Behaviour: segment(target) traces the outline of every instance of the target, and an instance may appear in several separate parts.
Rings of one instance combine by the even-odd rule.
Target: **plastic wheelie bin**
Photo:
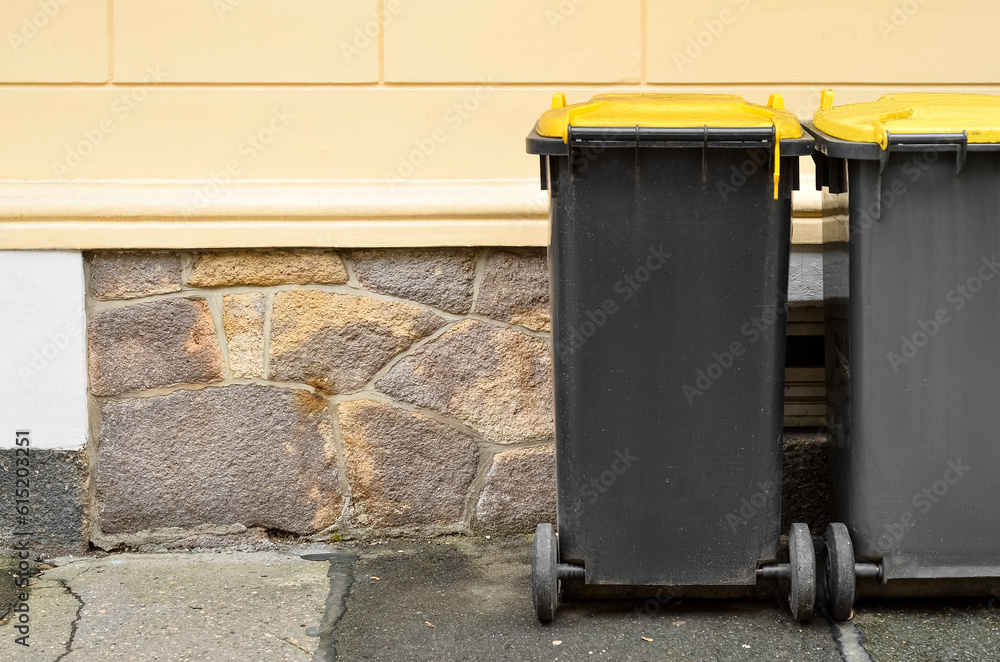
[[[736,596],[766,587],[786,586],[795,617],[810,618],[815,594],[815,560],[811,535],[805,524],[792,525],[788,563],[779,558],[785,329],[792,189],[798,184],[798,156],[810,153],[811,140],[777,94],[763,107],[730,95],[666,94],[606,94],[572,106],[558,93],[527,139],[527,151],[540,156],[542,188],[549,190],[551,205],[550,265],[555,389],[558,536],[551,522],[537,525],[533,553],[533,595],[538,619],[551,622],[560,598],[599,595],[597,588],[664,587],[674,595]]]
[[[1000,277],[1000,97],[956,94],[889,94],[874,102],[833,107],[833,91],[824,90],[821,107],[807,129],[814,135],[817,184],[835,193],[848,192],[849,239],[826,247],[825,276],[829,421],[833,436],[833,460],[836,520],[827,531],[827,594],[831,614],[840,620],[850,617],[859,577],[877,595],[987,594],[1000,576],[1000,446],[997,435],[1000,424]]]

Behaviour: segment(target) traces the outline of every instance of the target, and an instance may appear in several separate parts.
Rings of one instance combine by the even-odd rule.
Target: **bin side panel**
[[[705,162],[701,149],[609,149],[589,157],[577,155],[571,176],[562,160],[553,211],[551,251],[560,551],[564,561],[585,563],[587,583],[678,585],[754,584],[757,562],[773,560],[779,541],[784,347],[790,215],[790,186],[785,177],[779,201],[773,201],[771,172],[766,154],[742,149],[710,149]]]
[[[831,483],[834,487],[832,495],[832,516],[834,521],[847,522],[850,505],[846,497],[852,492],[850,488],[851,471],[844,464],[852,458],[846,447],[851,438],[851,378],[849,285],[849,242],[824,243],[823,260],[825,353],[827,413],[825,425],[832,451],[831,464]]]
[[[921,152],[892,154],[880,182],[877,162],[850,162],[851,258],[849,433],[834,462],[844,515],[860,559],[884,559],[885,578],[988,576],[1000,570],[1000,486],[995,473],[1000,461],[1000,267],[1000,154],[970,152],[964,167],[956,176],[955,153]],[[872,213],[881,194],[880,217]]]

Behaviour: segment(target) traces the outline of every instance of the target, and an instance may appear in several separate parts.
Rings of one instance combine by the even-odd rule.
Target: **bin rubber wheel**
[[[842,523],[830,523],[825,534],[826,556],[826,569],[825,586],[827,607],[831,617],[837,621],[849,620],[853,612],[856,590],[855,560],[853,547],[847,527]]]
[[[550,623],[554,618],[558,603],[558,580],[557,573],[558,551],[558,542],[552,525],[548,523],[542,523],[537,525],[534,537],[532,557],[532,590],[533,600],[538,620],[543,623]]]
[[[789,538],[790,578],[789,604],[795,621],[804,622],[812,618],[816,592],[816,569],[815,552],[811,535],[808,526],[802,523],[793,523],[791,527]]]

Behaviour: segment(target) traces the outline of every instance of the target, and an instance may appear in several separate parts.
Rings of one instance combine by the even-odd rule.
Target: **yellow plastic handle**
[[[826,88],[821,90],[821,95],[820,106],[822,110],[829,110],[833,108],[834,96],[834,92],[831,88]]]
[[[774,126],[775,135],[774,158],[774,167],[773,180],[774,184],[773,199],[777,200],[779,196],[780,166],[780,131],[777,125]]]

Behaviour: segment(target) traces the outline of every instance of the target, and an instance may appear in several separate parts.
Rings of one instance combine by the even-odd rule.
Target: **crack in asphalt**
[[[303,648],[288,638],[275,635],[272,632],[272,636],[275,636],[278,639],[306,653],[310,653],[307,649]]]
[[[82,610],[85,605],[83,600],[70,586],[67,580],[61,579],[54,580],[78,601],[78,605],[74,619],[69,627],[71,627],[69,639],[65,645],[65,649],[63,653],[53,661],[58,662],[64,658],[72,652],[72,648],[78,629],[78,625],[82,617]]]
[[[346,601],[354,584],[353,564],[360,558],[358,552],[351,550],[338,550],[329,554],[324,554],[322,560],[329,560],[330,564],[328,575],[330,582],[330,591],[326,601],[324,617],[319,629],[319,644],[313,662],[337,662],[336,642],[336,627],[347,609]],[[320,560],[318,557],[310,560]]]
[[[863,635],[852,621],[838,622],[830,620],[831,633],[840,654],[844,662],[873,662],[863,645]]]

